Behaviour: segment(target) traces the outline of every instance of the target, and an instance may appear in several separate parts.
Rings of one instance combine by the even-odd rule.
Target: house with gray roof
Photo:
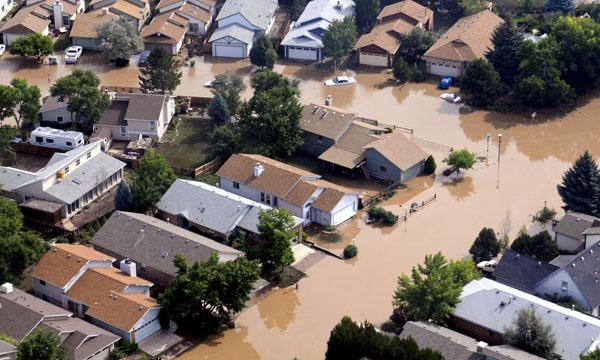
[[[555,241],[560,249],[567,252],[578,252],[600,240],[600,219],[590,215],[574,212],[567,212],[560,221],[559,221],[552,227],[555,234]]]
[[[268,34],[273,25],[278,4],[278,0],[226,0],[216,19],[217,27],[208,41],[212,44],[212,55],[216,57],[243,58],[248,57],[255,38],[262,34]]]
[[[38,113],[38,120],[41,126],[60,127],[67,126],[72,123],[72,118],[71,114],[68,110],[68,100],[60,101],[58,97],[48,96],[43,102]]]
[[[190,263],[208,259],[212,252],[216,252],[221,262],[233,261],[244,254],[242,252],[198,234],[159,219],[147,215],[120,211],[116,211],[96,234],[91,241],[96,250],[120,260],[129,259],[136,264],[138,276],[154,283],[160,289],[165,289],[176,275],[177,269],[173,263],[175,255],[184,255]]]
[[[0,167],[0,184],[4,196],[11,198],[18,202],[24,210],[26,216],[32,220],[39,221],[52,225],[72,217],[85,206],[116,186],[122,180],[125,163],[114,158],[101,151],[101,142],[97,141],[64,153],[55,153],[45,167],[36,172],[32,172],[11,167]]]
[[[559,267],[509,249],[506,249],[494,270],[493,275],[496,281],[523,291],[532,293],[546,278],[561,268]]]
[[[272,208],[264,204],[259,203],[211,185],[201,182],[177,179],[163,196],[157,205],[160,216],[166,221],[184,228],[189,229],[223,241],[228,242],[234,237],[239,235],[246,236],[258,236],[259,212]],[[295,227],[299,232],[302,227],[303,219],[294,216]]]
[[[110,352],[120,337],[75,317],[70,312],[27,293],[8,284],[4,284],[0,291],[0,332],[13,339],[18,343],[34,330],[39,329],[50,331],[59,335],[62,345],[66,352],[66,359],[71,360],[98,359],[107,359]],[[0,359],[14,359],[16,349],[10,344],[0,341]]]

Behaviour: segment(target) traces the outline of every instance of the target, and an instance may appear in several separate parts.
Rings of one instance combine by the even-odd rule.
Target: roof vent
[[[537,264],[540,268],[542,264],[542,262],[540,261],[538,261]]]
[[[256,177],[260,176],[263,172],[264,170],[264,166],[260,163],[256,163],[256,164],[253,169],[253,176]]]
[[[581,259],[579,260],[584,261],[584,257],[583,256],[579,258]]]
[[[13,286],[11,283],[7,282],[0,286],[0,293],[9,294],[13,292]]]
[[[486,342],[480,341],[476,344],[477,352],[479,353],[483,352],[488,346],[488,344]]]

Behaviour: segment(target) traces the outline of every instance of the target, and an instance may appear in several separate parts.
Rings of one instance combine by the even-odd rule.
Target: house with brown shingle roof
[[[321,176],[286,164],[260,155],[250,154],[233,154],[218,171],[219,185],[222,189],[260,203],[277,208],[286,208],[293,215],[303,219],[305,224],[314,222],[324,226],[337,225],[347,220],[356,214],[359,204],[358,194],[329,182],[322,180]]]
[[[358,64],[387,67],[391,67],[395,56],[401,47],[401,36],[407,34],[414,29],[420,29],[424,31],[429,31],[433,30],[433,11],[412,0],[404,0],[387,6],[383,8],[377,18],[377,22],[371,31],[361,36],[355,45]]]
[[[160,307],[156,301],[150,297],[151,282],[137,277],[136,264],[128,259],[124,259],[119,263],[120,269],[112,268],[114,258],[82,245],[62,244],[55,244],[36,264],[31,273],[34,292],[38,297],[69,310],[81,318],[85,318],[91,323],[119,336],[129,342],[139,342],[161,329],[158,317]]]
[[[381,138],[365,147],[366,167],[370,176],[397,182],[405,182],[419,175],[423,172],[424,164],[429,155],[423,149],[401,133],[397,132],[382,136]]]
[[[504,21],[490,10],[485,10],[480,12],[460,19],[439,39],[435,42],[432,46],[422,57],[426,62],[429,73],[441,76],[452,76],[457,77],[462,75],[470,62],[477,59],[484,58],[485,55],[493,46],[491,39],[496,28],[504,22]]]
[[[100,10],[84,13],[80,15],[74,23],[69,35],[73,45],[82,46],[85,50],[102,51],[103,49],[100,45],[100,41],[96,29],[104,23],[117,15],[110,12],[108,8]],[[52,102],[56,98],[49,97],[48,101]],[[45,109],[41,109],[40,113],[45,114]],[[66,105],[67,101],[61,103]],[[64,121],[62,117],[60,122]]]
[[[124,17],[135,24],[138,31],[142,28],[146,21],[149,17],[151,12],[150,9],[149,1],[145,0],[94,0],[90,2],[90,13],[106,12],[107,11],[112,14]]]

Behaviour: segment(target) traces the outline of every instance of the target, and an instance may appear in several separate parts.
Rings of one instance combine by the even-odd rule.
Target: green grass
[[[212,130],[212,124],[207,120],[201,120],[184,117],[181,117],[177,126],[177,134],[172,130],[166,137],[171,142],[167,143],[159,144],[157,151],[165,157],[171,166],[183,168],[195,168],[207,162],[208,160],[208,151],[210,144],[209,139],[209,135]]]

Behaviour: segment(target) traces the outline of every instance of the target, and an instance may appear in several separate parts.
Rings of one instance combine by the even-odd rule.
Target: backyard
[[[209,160],[207,150],[209,147],[209,135],[212,129],[212,124],[208,119],[204,119],[181,116],[172,122],[169,128],[163,138],[163,142],[159,143],[157,151],[164,156],[172,167],[183,168],[195,168],[201,166]]]

